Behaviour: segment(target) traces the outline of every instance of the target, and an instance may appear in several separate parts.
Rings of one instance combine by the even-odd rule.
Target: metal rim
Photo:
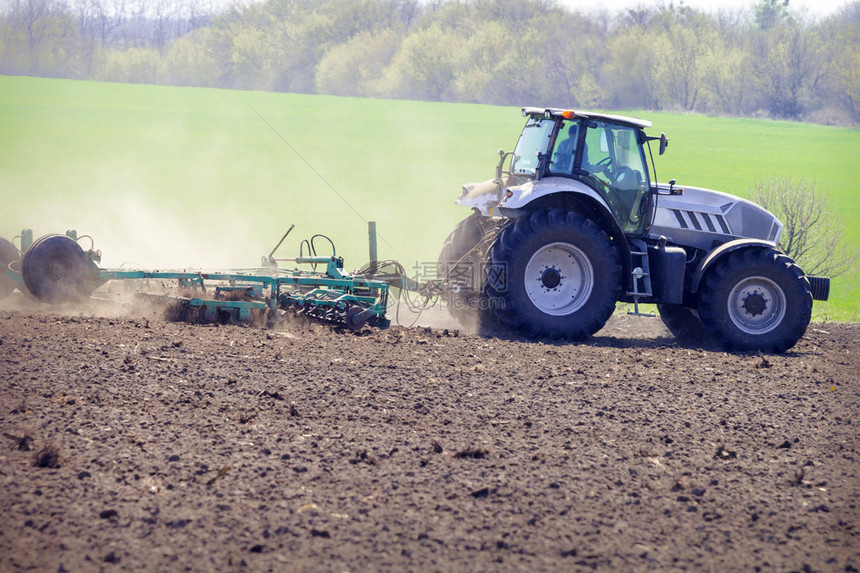
[[[530,300],[538,310],[548,315],[561,316],[577,311],[586,303],[594,287],[594,272],[590,260],[582,250],[572,244],[561,242],[555,242],[542,247],[533,254],[526,266],[525,273],[525,290]]]
[[[729,294],[727,306],[729,316],[736,327],[748,334],[762,334],[772,331],[783,321],[787,308],[786,297],[779,285],[770,279],[760,276],[746,277],[736,284]]]

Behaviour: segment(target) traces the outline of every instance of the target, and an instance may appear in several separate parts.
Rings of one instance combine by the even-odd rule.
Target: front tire
[[[535,212],[520,218],[502,231],[490,251],[485,292],[493,312],[500,322],[526,336],[574,340],[584,339],[601,329],[613,312],[621,291],[619,255],[606,234],[592,221],[574,212],[566,212],[560,208]]]
[[[772,248],[750,248],[730,253],[717,262],[705,277],[701,288],[699,314],[705,328],[725,349],[737,351],[757,351],[781,353],[794,346],[804,334],[810,320],[813,301],[808,281],[799,267],[787,256]]]

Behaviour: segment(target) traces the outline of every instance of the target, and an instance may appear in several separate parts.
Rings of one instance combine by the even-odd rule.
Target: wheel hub
[[[537,250],[526,265],[524,276],[526,294],[534,306],[543,313],[555,316],[564,316],[579,310],[586,302],[591,295],[594,285],[594,272],[590,261],[583,251],[570,243],[558,242],[545,245]]]
[[[781,288],[771,279],[761,276],[752,276],[739,281],[732,290],[728,298],[727,307],[730,319],[740,330],[748,334],[758,335],[772,331],[782,323],[787,311],[787,305],[786,296]]]
[[[64,279],[69,274],[69,262],[64,258],[55,256],[49,261],[47,273],[51,280],[60,281]]]
[[[541,281],[544,287],[548,289],[555,289],[561,283],[562,277],[558,270],[554,267],[550,267],[545,269],[541,275]]]
[[[757,291],[754,291],[745,297],[742,307],[750,316],[755,316],[763,314],[767,308],[768,301],[762,294]]]

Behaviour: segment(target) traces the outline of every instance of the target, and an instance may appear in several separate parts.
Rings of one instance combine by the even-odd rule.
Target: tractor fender
[[[518,218],[540,209],[561,208],[567,211],[575,211],[592,220],[613,239],[613,244],[618,248],[624,277],[630,277],[631,265],[631,254],[630,247],[622,229],[618,224],[606,200],[592,188],[580,182],[568,178],[550,177],[506,188],[504,196],[499,204],[499,212],[503,217]]]
[[[563,193],[572,193],[589,197],[603,207],[605,211],[611,213],[611,209],[604,198],[592,188],[579,181],[558,177],[548,177],[537,180],[530,180],[523,184],[506,188],[499,204],[500,213],[515,212],[542,198]]]
[[[689,286],[690,293],[696,293],[702,279],[709,268],[718,260],[728,253],[747,248],[756,247],[776,248],[775,244],[771,242],[755,239],[737,239],[725,243],[716,248],[703,259],[694,272],[691,278]]]

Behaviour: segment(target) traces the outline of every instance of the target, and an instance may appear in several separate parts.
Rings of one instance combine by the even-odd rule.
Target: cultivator
[[[56,304],[76,302],[89,297],[96,289],[111,281],[175,281],[180,295],[142,292],[137,294],[141,299],[164,303],[174,310],[174,318],[199,322],[251,321],[261,317],[270,326],[278,322],[288,312],[356,330],[366,325],[385,328],[391,323],[386,314],[388,308],[390,287],[427,291],[428,286],[408,279],[396,263],[397,272],[381,273],[383,266],[376,259],[376,226],[371,222],[369,229],[371,263],[359,273],[345,273],[342,258],[336,255],[333,243],[324,235],[315,235],[309,240],[302,241],[299,256],[292,258],[275,258],[274,254],[292,230],[293,225],[257,269],[220,272],[157,271],[100,268],[101,252],[93,248],[92,238],[69,231],[64,235],[48,235],[34,241],[32,231],[26,228],[18,238],[20,246],[0,238],[0,298],[8,296],[15,288],[43,302]],[[332,255],[318,257],[314,243],[321,238],[331,242]],[[280,268],[279,262],[312,267],[311,271]],[[79,244],[89,238],[92,247],[86,251]],[[326,271],[316,272],[323,265]]]

